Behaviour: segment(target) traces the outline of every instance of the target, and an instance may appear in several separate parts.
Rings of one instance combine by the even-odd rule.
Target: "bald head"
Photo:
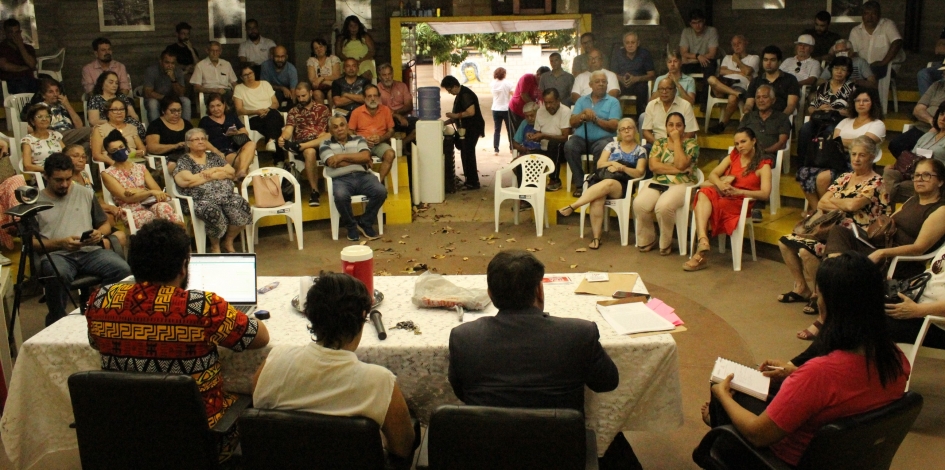
[[[283,46],[276,46],[273,50],[273,54],[272,58],[276,68],[280,70],[285,67],[288,57],[287,49]]]

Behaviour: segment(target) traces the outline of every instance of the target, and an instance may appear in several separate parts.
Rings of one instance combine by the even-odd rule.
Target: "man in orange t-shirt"
[[[390,172],[395,158],[395,152],[388,143],[394,132],[394,123],[391,108],[380,103],[380,92],[377,86],[369,84],[363,87],[364,104],[352,111],[348,124],[350,133],[364,138],[367,142],[373,157],[381,159],[380,179],[383,183]]]

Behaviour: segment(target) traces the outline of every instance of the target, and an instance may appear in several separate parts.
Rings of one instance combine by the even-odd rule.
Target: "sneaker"
[[[12,260],[0,254],[0,266],[5,266],[10,265],[12,264]]]
[[[711,126],[708,130],[711,134],[720,134],[725,132],[726,127],[726,123],[718,122],[715,126]]]
[[[376,240],[380,238],[377,232],[373,228],[370,224],[366,224],[358,223],[357,228],[362,235],[369,240]]]
[[[755,222],[762,222],[763,220],[763,213],[761,209],[753,209],[751,213],[752,221]]]
[[[310,194],[309,202],[309,206],[312,207],[316,207],[320,206],[320,193],[317,191],[312,190]]]
[[[546,191],[551,192],[557,191],[561,189],[562,188],[562,184],[560,180],[551,180],[546,187]]]
[[[360,232],[358,228],[357,224],[347,227],[347,239],[351,241],[355,241],[355,242],[360,240]]]

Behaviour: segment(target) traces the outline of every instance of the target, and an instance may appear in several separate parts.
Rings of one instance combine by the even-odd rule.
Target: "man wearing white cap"
[[[811,52],[815,44],[813,36],[806,34],[801,34],[795,43],[796,55],[783,61],[780,67],[781,71],[794,75],[797,79],[799,86],[813,85],[821,73],[821,66],[819,62],[811,57]]]

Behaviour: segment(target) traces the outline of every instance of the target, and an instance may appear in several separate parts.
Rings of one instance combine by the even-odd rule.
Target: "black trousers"
[[[897,160],[899,156],[903,151],[911,151],[924,133],[916,127],[912,127],[909,131],[901,134],[889,142],[889,151]]]
[[[466,128],[465,138],[461,140],[461,160],[465,177],[465,184],[475,186],[480,185],[477,165],[476,152],[476,147],[482,130]]]
[[[282,116],[277,110],[271,110],[264,116],[254,116],[249,119],[250,129],[260,132],[266,139],[274,140],[280,137],[284,123]],[[277,146],[274,162],[275,163],[285,160],[285,151],[281,148]]]
[[[639,82],[629,87],[621,87],[621,94],[635,97],[636,112],[634,118],[637,122],[637,127],[640,128],[642,124],[639,120],[640,115],[644,112],[648,101],[648,82]]]

